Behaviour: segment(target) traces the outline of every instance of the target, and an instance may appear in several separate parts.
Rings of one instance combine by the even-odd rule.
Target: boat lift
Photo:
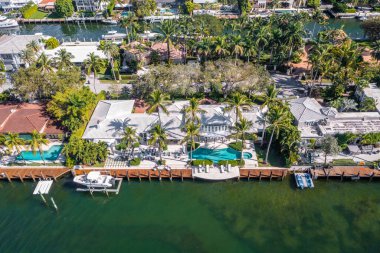
[[[89,186],[88,186],[85,188],[77,188],[76,191],[81,192],[90,192],[91,195],[93,195],[93,192],[103,192],[107,194],[108,197],[109,195],[109,193],[114,193],[117,195],[119,192],[121,187],[122,181],[124,179],[120,178],[115,178],[115,184],[116,188],[106,188],[108,187],[101,188],[97,188]]]

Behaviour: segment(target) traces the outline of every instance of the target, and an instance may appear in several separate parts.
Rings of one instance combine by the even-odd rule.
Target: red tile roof
[[[11,132],[16,133],[31,133],[34,129],[41,133],[52,134],[60,134],[64,132],[61,129],[55,125],[53,125],[53,121],[46,115],[44,105],[40,104],[35,104],[24,103],[20,104],[6,104],[0,105],[0,132],[3,133]]]

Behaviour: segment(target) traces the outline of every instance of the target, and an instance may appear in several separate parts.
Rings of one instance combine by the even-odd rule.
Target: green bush
[[[346,9],[345,13],[356,13],[356,9],[352,8],[348,9]]]
[[[141,159],[139,158],[135,158],[131,160],[130,160],[129,164],[131,165],[129,166],[136,166],[140,165],[141,161]]]
[[[236,142],[233,142],[228,144],[229,147],[238,151],[242,151],[242,142],[240,141]]]
[[[55,9],[58,16],[63,17],[70,17],[72,16],[74,12],[74,8],[72,0],[57,0],[55,3]]]
[[[337,13],[345,13],[348,8],[347,4],[346,3],[342,3],[334,2],[333,5],[333,11]]]
[[[212,165],[213,163],[213,161],[205,159],[206,160],[193,160],[191,163],[192,166],[207,165]]]
[[[38,6],[31,1],[32,2],[29,2],[24,6],[19,9],[21,10],[19,10],[23,17],[23,18],[27,19],[31,17],[32,15],[38,11]]]
[[[245,165],[245,161],[243,160],[237,159],[239,160],[222,160],[218,162],[218,165],[222,165],[227,166],[227,164],[230,164],[232,166],[240,166]]]
[[[52,37],[50,38],[45,41],[45,45],[46,49],[54,49],[58,47],[59,45],[59,41],[54,37]]]

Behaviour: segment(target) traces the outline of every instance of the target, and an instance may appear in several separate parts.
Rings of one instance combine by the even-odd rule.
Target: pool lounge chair
[[[227,164],[227,172],[230,172],[231,170],[231,164]]]
[[[205,171],[207,173],[209,173],[209,167],[211,166],[207,165],[206,164]]]
[[[221,164],[220,169],[221,173],[224,173],[224,169],[225,169],[223,164],[222,166]]]

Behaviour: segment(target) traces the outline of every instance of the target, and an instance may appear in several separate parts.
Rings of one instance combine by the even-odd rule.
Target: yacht
[[[98,171],[92,171],[87,174],[88,175],[83,175],[75,176],[73,180],[75,184],[76,183],[87,187],[96,188],[108,188],[114,186],[115,182],[115,178],[111,176],[107,175],[103,175]]]
[[[12,19],[8,19],[8,18],[4,16],[0,16],[0,29],[3,28],[11,28],[18,27],[18,25],[17,21]]]
[[[114,43],[121,44],[124,38],[125,39],[127,36],[127,34],[123,33],[119,33],[116,31],[109,31],[106,35],[102,35],[102,39],[104,40],[113,41]]]

